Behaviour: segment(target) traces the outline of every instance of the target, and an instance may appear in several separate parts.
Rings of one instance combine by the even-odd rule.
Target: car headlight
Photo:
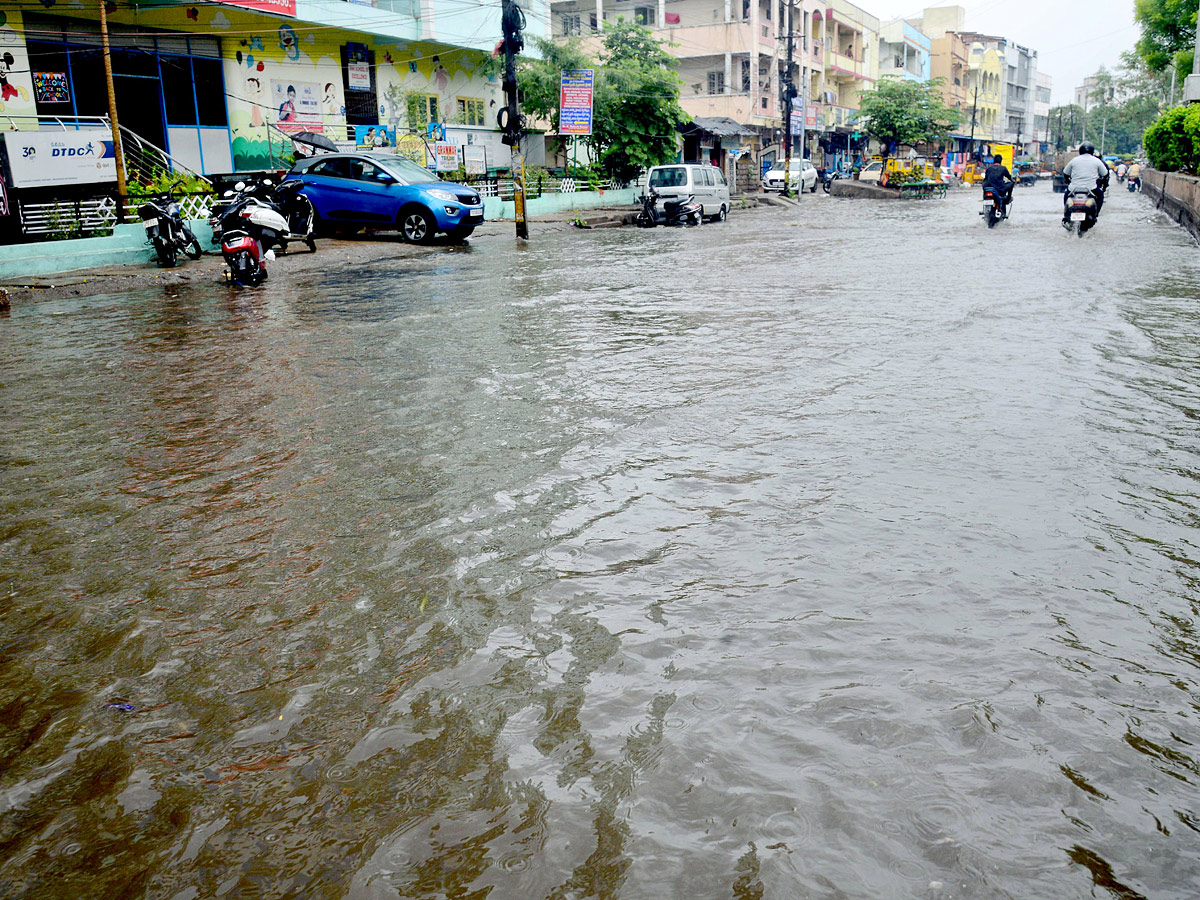
[[[430,189],[428,192],[429,195],[435,198],[443,201],[456,202],[457,198],[453,192],[440,189]]]

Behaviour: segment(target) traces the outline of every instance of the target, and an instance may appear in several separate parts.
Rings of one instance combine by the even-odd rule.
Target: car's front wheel
[[[431,213],[422,207],[416,206],[411,206],[402,210],[399,217],[399,227],[403,238],[407,243],[426,244],[431,242],[436,234],[436,223]]]

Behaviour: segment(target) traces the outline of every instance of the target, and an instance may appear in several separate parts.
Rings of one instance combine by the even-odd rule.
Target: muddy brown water
[[[205,284],[21,305],[0,322],[0,890],[5,898],[687,898],[1194,898],[1200,891],[1200,764],[1197,759],[1200,267],[1195,244],[1138,198],[1118,193],[1087,240],[1071,239],[1056,227],[1057,197],[1044,188],[1018,191],[1013,220],[988,233],[968,192],[941,202],[877,205],[810,197],[798,212],[752,211],[701,229],[548,233],[519,253],[506,233],[431,254],[333,270],[255,292]]]

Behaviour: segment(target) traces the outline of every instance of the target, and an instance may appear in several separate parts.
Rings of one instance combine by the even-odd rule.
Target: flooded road
[[[1079,241],[1057,227],[1060,199],[1044,186],[1019,190],[1012,220],[989,233],[970,191],[941,202],[878,204],[806,196],[799,212],[749,211],[697,230],[541,232],[519,253],[509,235],[318,279],[303,288],[233,292],[221,285],[23,305],[0,323],[0,896],[7,898],[488,898],[492,900],[1103,897],[1183,900],[1200,894],[1200,560],[1196,526],[1200,511],[1200,257],[1193,242],[1138,197],[1115,193],[1094,233]]]

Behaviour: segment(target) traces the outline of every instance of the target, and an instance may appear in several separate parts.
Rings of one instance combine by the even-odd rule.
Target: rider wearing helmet
[[[991,164],[987,167],[984,180],[982,185],[984,190],[993,190],[1001,194],[1004,198],[1005,211],[1012,201],[1012,192],[1015,185],[1015,180],[1005,165],[1003,156],[996,153]]]
[[[1064,193],[1064,212],[1063,223],[1064,227],[1070,227],[1068,211],[1071,193],[1083,191],[1090,192],[1096,199],[1096,212],[1098,216],[1103,204],[1104,192],[1109,182],[1109,170],[1106,164],[1095,155],[1096,151],[1095,146],[1089,142],[1082,142],[1079,147],[1079,155],[1068,163],[1062,171],[1069,189]]]

